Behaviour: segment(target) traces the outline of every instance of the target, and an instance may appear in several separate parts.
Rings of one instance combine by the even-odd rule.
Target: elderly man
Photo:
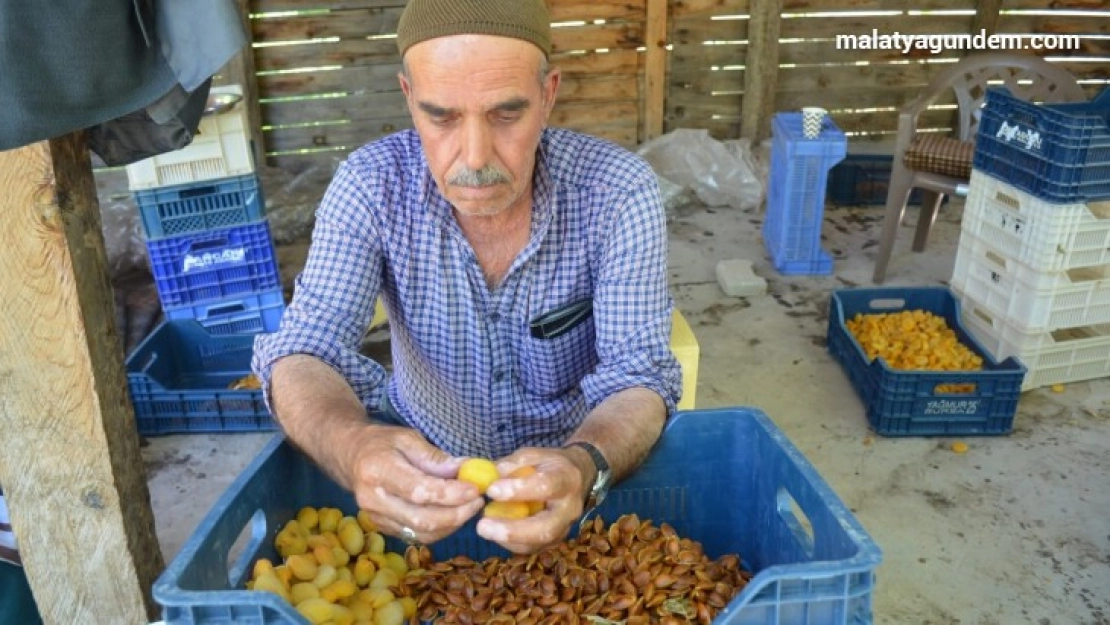
[[[560,82],[559,70],[549,67],[550,27],[544,0],[409,0],[397,31],[404,66],[399,78],[415,127],[354,150],[338,171],[319,207],[309,257],[279,331],[256,340],[254,367],[263,382],[270,407],[289,438],[353,494],[383,530],[409,541],[431,542],[447,536],[482,510],[484,500],[473,485],[454,479],[465,456],[496,459],[502,475],[527,464],[538,469],[532,476],[495,481],[486,494],[496,501],[545,501],[545,510],[523,520],[480,519],[478,534],[515,552],[531,552],[564,538],[587,506],[604,496],[609,484],[634,470],[655,443],[680,394],[680,368],[668,349],[672,303],[667,287],[665,219],[653,173],[640,159],[615,145],[565,130],[546,128]],[[357,352],[380,294],[391,323],[393,374]]]

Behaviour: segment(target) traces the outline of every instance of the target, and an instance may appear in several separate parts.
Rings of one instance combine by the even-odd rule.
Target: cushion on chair
[[[903,158],[904,165],[909,169],[962,178],[966,179],[970,178],[974,153],[974,143],[934,134],[922,134],[917,136],[906,151]]]

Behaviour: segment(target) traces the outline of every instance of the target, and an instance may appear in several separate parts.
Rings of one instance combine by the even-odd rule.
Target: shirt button
[[[498,323],[501,319],[500,313],[494,312],[488,316],[489,321],[493,323]]]
[[[505,379],[505,375],[504,371],[496,371],[493,376],[493,380],[496,382],[500,382]]]

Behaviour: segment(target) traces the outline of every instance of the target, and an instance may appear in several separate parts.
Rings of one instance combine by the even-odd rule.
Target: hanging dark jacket
[[[234,0],[0,0],[0,149],[8,149],[82,129],[89,129],[89,146],[109,164],[124,164],[187,145],[197,127],[211,76],[244,47],[245,39]]]

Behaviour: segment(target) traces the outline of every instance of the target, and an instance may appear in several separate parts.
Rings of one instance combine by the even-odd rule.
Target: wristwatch
[[[588,518],[604,501],[609,491],[612,481],[612,472],[609,464],[602,453],[593,444],[582,441],[576,441],[566,445],[565,448],[580,447],[588,453],[596,467],[596,475],[585,502],[585,510],[579,525],[580,530]]]

